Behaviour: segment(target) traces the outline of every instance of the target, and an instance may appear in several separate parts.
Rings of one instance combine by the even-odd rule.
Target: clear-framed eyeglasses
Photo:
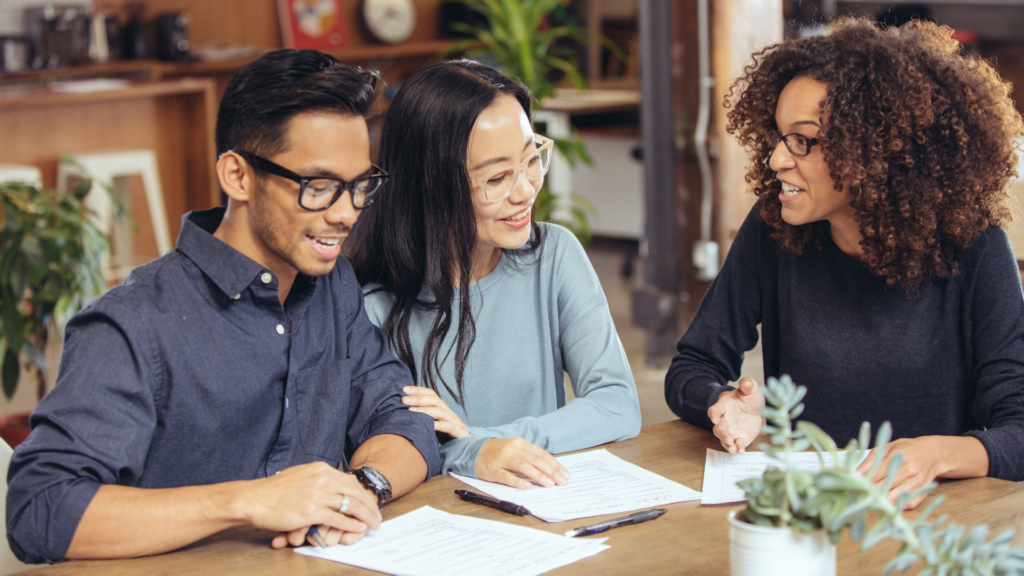
[[[370,173],[355,179],[351,182],[339,179],[302,176],[271,161],[250,152],[239,150],[230,150],[243,158],[255,169],[282,177],[300,184],[299,204],[303,209],[311,211],[323,211],[333,205],[346,191],[350,191],[351,202],[354,209],[362,209],[372,204],[382,184],[386,182],[389,175],[378,167],[371,164]]]
[[[478,186],[482,189],[486,203],[491,204],[502,201],[510,195],[516,184],[520,173],[524,175],[537,192],[540,189],[544,178],[550,166],[554,145],[554,141],[537,135],[534,143],[537,148],[529,157],[522,161],[519,165],[498,170],[487,176],[480,178],[471,178],[470,182]]]
[[[796,156],[806,156],[810,153],[811,147],[818,144],[819,138],[809,138],[798,133],[793,133],[782,136],[778,131],[768,131],[766,138],[767,142],[772,149],[776,148],[780,141],[784,141],[786,147],[790,153]]]

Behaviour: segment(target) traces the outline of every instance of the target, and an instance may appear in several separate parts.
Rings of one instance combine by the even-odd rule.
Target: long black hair
[[[392,349],[419,382],[408,330],[413,309],[437,311],[422,353],[423,381],[438,392],[438,380],[460,405],[464,405],[463,375],[468,354],[475,338],[475,326],[470,307],[470,285],[473,269],[473,250],[477,240],[476,220],[466,162],[470,134],[480,113],[504,94],[513,96],[530,117],[532,94],[526,87],[493,68],[466,59],[428,65],[406,80],[389,107],[382,130],[378,164],[391,175],[374,204],[365,209],[343,248],[361,284],[380,283],[380,290],[391,294],[395,299],[383,327]],[[456,291],[460,294],[456,339],[442,356],[441,345],[453,322],[453,304]],[[455,390],[440,374],[440,366],[455,351]],[[532,222],[532,235],[524,251],[534,251],[542,241],[541,230]],[[419,298],[424,285],[429,286],[433,301]]]

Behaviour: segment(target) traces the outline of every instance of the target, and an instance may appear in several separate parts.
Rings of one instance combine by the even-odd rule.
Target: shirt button
[[[240,293],[234,296],[233,299],[236,300],[240,299]]]
[[[286,398],[285,405],[286,409],[289,405],[289,401],[288,398]]]
[[[261,281],[266,284],[270,283],[273,279],[272,275],[268,272],[264,272],[261,276]]]
[[[279,324],[276,326],[276,330],[279,335],[283,335],[285,333],[285,329],[283,325]]]

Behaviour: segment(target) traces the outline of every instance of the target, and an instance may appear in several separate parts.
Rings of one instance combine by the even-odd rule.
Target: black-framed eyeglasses
[[[818,144],[819,138],[808,138],[798,133],[793,133],[782,136],[778,131],[772,130],[767,133],[766,138],[769,145],[772,149],[776,148],[780,141],[784,141],[787,149],[794,155],[799,156],[806,156],[810,153],[811,147]]]
[[[300,185],[299,206],[310,211],[323,211],[333,205],[346,191],[350,191],[351,202],[354,209],[362,209],[372,204],[380,188],[387,180],[389,175],[378,167],[371,164],[371,173],[357,178],[351,182],[339,179],[302,176],[275,163],[250,152],[238,150],[230,150],[247,161],[253,168],[288,179]]]

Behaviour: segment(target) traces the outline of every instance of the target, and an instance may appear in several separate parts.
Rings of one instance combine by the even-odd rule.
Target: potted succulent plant
[[[481,14],[487,25],[478,26],[460,22],[452,24],[451,29],[466,36],[447,49],[444,54],[465,53],[467,57],[495,63],[532,90],[540,109],[546,99],[554,94],[557,80],[567,79],[578,89],[585,89],[586,83],[578,67],[578,55],[574,47],[593,37],[625,63],[629,57],[610,40],[594,31],[581,27],[565,12],[566,0],[459,0]],[[567,199],[554,196],[546,186],[540,192],[534,208],[534,219],[541,221],[551,221],[567,226],[585,245],[590,239],[590,215],[595,209],[586,197],[574,193]],[[592,166],[593,161],[579,133],[570,138],[554,138],[557,151],[573,167],[577,161]]]
[[[864,422],[858,438],[851,441],[844,454],[838,452],[834,441],[812,422],[794,421],[802,412],[806,387],[797,387],[787,375],[779,379],[770,378],[765,391],[767,406],[761,410],[767,421],[762,431],[770,438],[770,444],[759,446],[781,465],[768,468],[761,477],[739,482],[746,495],[747,508],[730,515],[730,560],[733,575],[764,574],[835,574],[835,546],[846,528],[863,551],[890,537],[903,543],[899,553],[886,565],[885,574],[922,562],[922,574],[960,575],[983,574],[999,575],[1024,574],[1024,548],[1010,546],[1014,531],[1006,531],[986,541],[987,527],[982,524],[971,529],[945,522],[945,516],[928,520],[943,499],[937,497],[912,521],[902,515],[905,503],[936,488],[935,482],[902,495],[893,503],[886,497],[901,462],[901,454],[895,454],[886,472],[887,480],[880,485],[870,481],[877,471],[881,459],[876,459],[866,475],[856,473],[870,442],[870,426]],[[812,448],[820,457],[821,471],[813,472],[786,466],[791,455]],[[874,444],[881,454],[891,438],[891,426],[886,422],[880,427]],[[878,513],[878,521],[868,529],[868,514]],[[821,569],[806,573],[803,567],[811,564]]]
[[[51,334],[60,337],[66,320],[107,287],[102,272],[102,263],[110,253],[109,238],[92,223],[82,201],[90,189],[91,182],[85,179],[71,193],[17,182],[0,182],[0,222],[4,223],[0,236],[0,357],[3,393],[8,400],[13,396],[22,370],[22,356],[27,359],[25,365],[34,375],[39,399],[44,394],[47,364],[43,353]],[[27,413],[5,417],[0,424],[0,435],[14,447],[28,435]]]

